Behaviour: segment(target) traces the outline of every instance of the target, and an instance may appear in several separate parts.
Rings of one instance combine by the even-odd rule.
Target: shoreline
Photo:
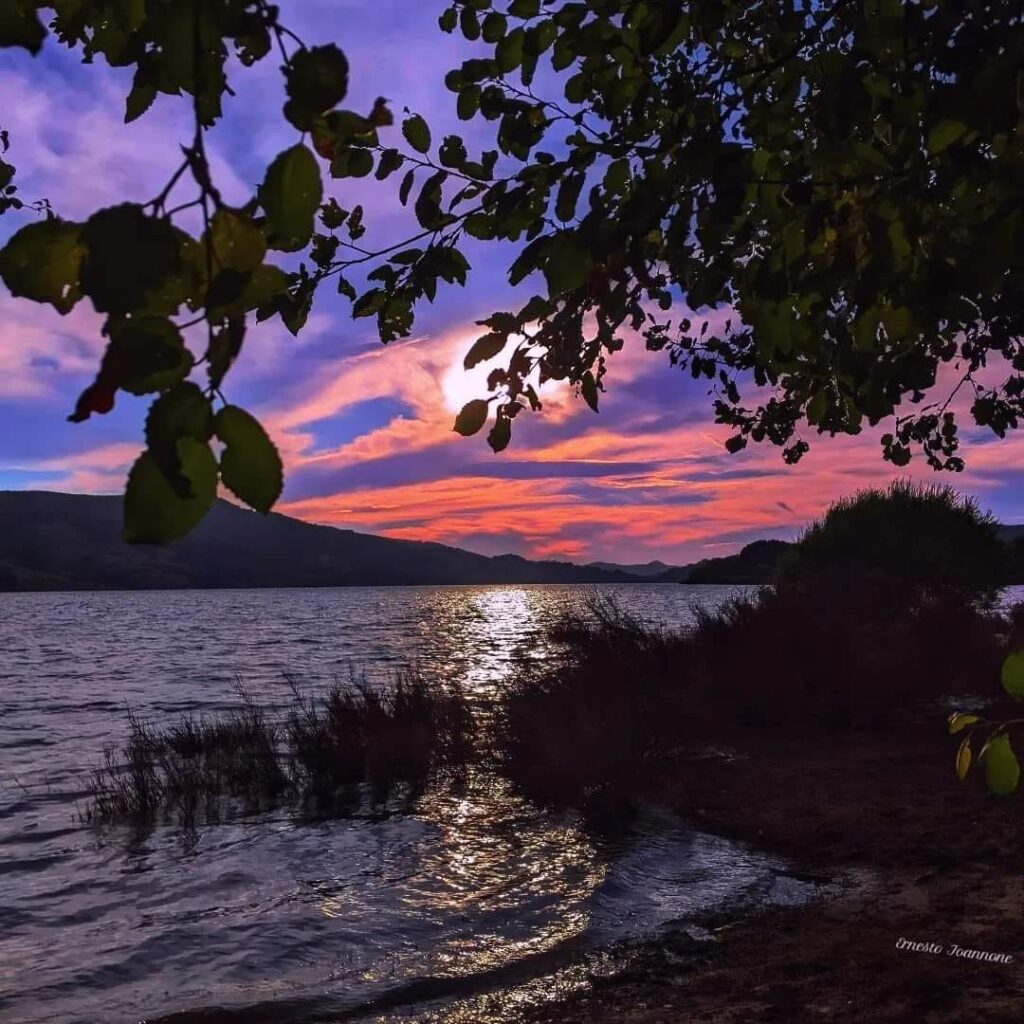
[[[696,940],[682,926],[641,944],[637,955],[620,971],[559,1002],[536,1007],[524,1018],[536,1024],[673,1024],[710,1020],[724,1024],[795,1024],[806,1021],[950,1024],[1019,1022],[1024,994],[1024,878],[1024,821],[1014,800],[989,798],[981,785],[959,784],[952,770],[953,748],[938,717],[902,730],[830,737],[768,734],[734,737],[738,756],[728,760],[676,760],[662,765],[650,785],[650,796],[675,808],[694,828],[731,838],[785,858],[793,875],[821,883],[809,903],[722,914],[724,920],[706,922],[714,941]],[[941,954],[906,947],[908,943],[942,949]],[[954,948],[991,956],[957,956]]]

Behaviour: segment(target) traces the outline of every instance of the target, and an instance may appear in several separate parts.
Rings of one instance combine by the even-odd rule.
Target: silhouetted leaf
[[[217,483],[217,463],[208,445],[191,437],[183,437],[176,442],[175,448],[180,475],[188,482],[190,496],[182,497],[175,490],[152,453],[144,452],[135,463],[129,473],[124,500],[124,537],[131,543],[164,543],[184,536],[202,520],[215,499]]]
[[[210,400],[196,384],[186,381],[164,393],[153,402],[147,415],[145,430],[147,446],[152,450],[175,448],[179,439],[189,437],[202,442],[209,441],[213,434],[213,413]]]
[[[316,116],[334,107],[343,100],[347,92],[349,68],[347,59],[335,44],[297,50],[292,56],[290,63],[285,72],[288,101],[285,106],[285,115],[298,129],[305,131],[310,129]]]
[[[157,316],[114,320],[109,327],[110,341],[102,362],[101,373],[104,378],[129,393],[140,395],[171,387],[184,379],[192,368],[193,360],[176,326],[169,320]]]
[[[146,215],[140,205],[122,204],[98,211],[82,226],[80,237],[85,249],[80,270],[80,285],[82,292],[91,298],[96,309],[101,312],[124,313],[145,308],[148,298],[169,284],[182,270],[182,250],[181,235],[166,218]]]
[[[218,412],[215,419],[215,433],[225,446],[221,459],[221,474],[224,484],[243,501],[259,512],[268,513],[279,497],[283,486],[283,467],[277,449],[259,422],[240,407],[227,405]]]
[[[498,416],[489,433],[487,439],[488,443],[492,450],[496,453],[503,451],[508,445],[511,439],[511,422],[507,416]]]
[[[480,363],[494,358],[501,353],[507,342],[507,336],[499,333],[488,333],[475,341],[464,360],[464,366],[467,371]]]
[[[464,436],[470,436],[478,432],[486,422],[489,411],[489,402],[477,399],[466,403],[456,418],[453,430]]]
[[[47,34],[33,3],[28,0],[5,0],[0,5],[0,47],[18,46],[27,49],[33,54],[38,53]]]
[[[49,303],[62,314],[68,313],[81,296],[78,281],[81,263],[85,251],[80,239],[80,226],[54,217],[25,226],[15,233],[0,252],[0,277],[12,295]]]
[[[409,117],[403,122],[402,131],[405,138],[414,149],[421,153],[426,153],[430,150],[431,138],[429,129],[423,117],[417,114]]]
[[[279,154],[268,168],[266,177],[259,191],[259,200],[267,216],[268,242],[272,248],[290,252],[298,251],[308,244],[314,232],[314,220],[322,198],[322,184],[319,167],[313,154],[306,146],[299,144]]]
[[[210,236],[212,241],[215,266],[246,272],[254,270],[262,261],[267,249],[267,243],[264,234],[249,216],[243,212],[222,206],[214,215],[211,221]]]
[[[207,354],[209,379],[212,388],[219,388],[226,373],[240,352],[244,340],[246,329],[245,316],[236,315],[229,318],[226,324],[221,327],[214,329]]]
[[[557,237],[547,252],[543,269],[550,296],[555,297],[567,292],[581,287],[588,281],[593,264],[592,254],[567,234]]]
[[[126,99],[125,123],[131,123],[143,115],[153,103],[157,94],[157,88],[156,83],[136,73],[134,84]]]

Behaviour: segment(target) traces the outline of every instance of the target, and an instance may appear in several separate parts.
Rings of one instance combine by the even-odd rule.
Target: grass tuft
[[[396,799],[413,800],[438,776],[463,764],[472,745],[473,722],[459,687],[429,684],[417,671],[401,670],[383,687],[353,678],[347,685],[337,684],[320,696],[303,695],[294,688],[292,705],[283,715],[270,710],[241,688],[238,707],[217,716],[187,716],[161,729],[128,712],[129,735],[120,748],[107,747],[102,765],[93,772],[83,819],[92,823],[125,822],[148,824],[165,821],[188,827],[292,803],[317,816],[350,813]]]

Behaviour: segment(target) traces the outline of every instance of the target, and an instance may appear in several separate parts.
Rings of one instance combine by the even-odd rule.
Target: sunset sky
[[[226,388],[229,399],[258,414],[286,457],[287,485],[280,511],[303,518],[401,538],[437,540],[484,552],[588,560],[684,562],[730,552],[757,536],[789,537],[838,495],[891,479],[894,470],[881,460],[876,431],[838,440],[811,437],[811,453],[796,467],[785,466],[777,449],[762,445],[730,457],[721,445],[728,432],[713,424],[706,389],[669,367],[665,358],[634,344],[613,358],[599,416],[558,386],[546,393],[544,413],[518,417],[512,447],[495,457],[481,435],[466,440],[451,432],[454,413],[466,399],[480,396],[487,369],[464,375],[461,360],[478,331],[473,322],[514,304],[530,284],[513,293],[504,277],[510,250],[479,245],[466,251],[473,268],[467,289],[443,288],[435,304],[421,308],[413,337],[385,348],[376,339],[373,320],[350,321],[347,302],[325,291],[298,341],[276,322],[254,329]],[[130,75],[100,64],[88,68],[50,38],[41,57],[0,50],[0,126],[9,130],[23,198],[49,197],[58,212],[73,219],[124,199],[145,201],[160,191],[190,133],[187,103],[163,96],[140,122],[123,127],[123,103]],[[140,446],[145,401],[120,395],[114,412],[79,425],[65,422],[75,397],[92,378],[102,349],[101,318],[83,301],[66,317],[2,293],[0,305],[0,487],[117,493]],[[364,111],[382,94],[399,116],[405,105],[427,116],[437,140],[452,130],[489,149],[489,126],[459,123],[442,75],[469,52],[465,41],[439,32],[436,19],[444,4],[431,0],[293,0],[281,4],[285,21],[309,43],[336,41],[350,58],[352,81],[346,107]],[[228,201],[247,199],[273,155],[296,140],[280,114],[283,89],[277,61],[270,59],[231,78],[238,93],[207,143]],[[948,480],[977,496],[1005,522],[1023,521],[1021,438],[1000,442],[987,437],[967,447],[967,472]],[[343,206],[365,203],[369,243],[399,241],[411,229],[411,218],[394,199],[397,183],[370,180],[327,182]],[[8,214],[0,222],[3,239],[31,214]],[[919,458],[911,465],[925,480],[935,477]]]

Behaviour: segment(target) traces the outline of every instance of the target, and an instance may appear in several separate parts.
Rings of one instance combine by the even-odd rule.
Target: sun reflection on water
[[[407,852],[407,870],[400,881],[391,880],[401,904],[402,918],[412,934],[424,922],[463,921],[468,926],[448,929],[428,948],[419,948],[397,972],[402,975],[458,978],[489,971],[556,948],[587,931],[591,913],[588,902],[605,877],[606,862],[574,817],[549,815],[521,796],[484,758],[472,766],[457,786],[436,785],[423,796],[413,817],[426,832]],[[464,589],[439,598],[444,607],[419,625],[428,630],[432,661],[452,665],[485,732],[490,727],[494,700],[521,662],[545,656],[543,626],[557,612],[545,590],[511,586]],[[323,893],[318,908],[327,917],[344,918],[356,894]],[[363,975],[366,981],[395,976],[395,962],[371,966]]]

